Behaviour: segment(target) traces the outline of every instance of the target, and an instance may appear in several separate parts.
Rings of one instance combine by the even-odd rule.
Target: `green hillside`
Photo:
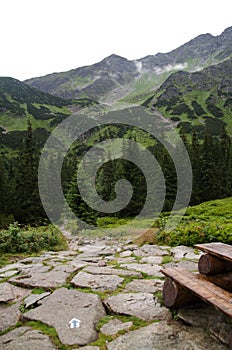
[[[185,214],[177,228],[172,231],[169,234],[162,230],[162,223],[165,222],[165,214],[157,221],[156,226],[161,229],[156,238],[159,243],[172,245],[184,245],[193,246],[193,244],[219,241],[225,243],[232,244],[232,197],[205,202],[198,205],[187,208]]]
[[[55,126],[71,114],[70,106],[75,106],[75,108],[81,108],[95,102],[88,99],[72,100],[67,100],[45,93],[33,88],[31,88],[25,84],[15,79],[8,77],[0,77],[0,146],[15,149],[20,148],[22,141],[27,129],[27,122],[29,117],[34,131],[34,136],[40,146],[43,145],[48,136]]]
[[[205,130],[213,135],[218,135],[221,131],[222,127],[226,126],[228,131],[232,134],[232,101],[231,97],[232,91],[232,59],[228,60],[215,66],[208,67],[201,71],[192,73],[181,71],[170,76],[160,87],[153,96],[144,103],[144,106],[155,108],[159,110],[164,116],[172,120],[175,125],[181,129],[184,133],[188,133],[194,130],[198,133],[202,134]]]

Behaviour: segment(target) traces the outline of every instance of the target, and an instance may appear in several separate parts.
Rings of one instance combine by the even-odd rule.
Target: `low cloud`
[[[141,61],[136,61],[133,63],[135,63],[138,73],[142,73],[143,69],[143,66]]]
[[[164,73],[173,71],[178,70],[182,70],[188,67],[188,65],[186,61],[185,63],[183,63],[172,65],[170,64],[166,66],[162,67],[155,67],[154,70],[157,75],[160,75]]]

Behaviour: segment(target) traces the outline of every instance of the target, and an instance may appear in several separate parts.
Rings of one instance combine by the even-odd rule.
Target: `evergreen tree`
[[[21,151],[17,160],[17,178],[16,185],[15,206],[15,217],[18,222],[25,224],[34,224],[39,222],[43,218],[45,218],[45,214],[41,202],[38,189],[38,174],[39,154],[36,149],[35,144],[33,139],[33,135],[32,126],[30,120],[28,120],[27,134],[23,142],[22,151]]]

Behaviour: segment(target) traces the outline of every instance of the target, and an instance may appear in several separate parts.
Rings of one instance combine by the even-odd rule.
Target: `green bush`
[[[165,225],[169,215],[168,213],[163,213],[155,223],[155,227],[159,228],[160,231],[157,234],[157,239],[158,243],[173,246],[181,245],[192,246],[198,243],[221,242],[232,245],[232,197],[223,199],[210,201],[192,207],[188,207],[179,225],[171,232],[165,232]]]
[[[58,229],[51,225],[43,227],[34,228],[30,227],[26,229],[21,229],[17,223],[15,223],[10,225],[8,229],[0,231],[0,253],[13,253],[11,254],[20,253],[36,253],[45,250],[58,250],[67,248],[67,244],[65,239]]]

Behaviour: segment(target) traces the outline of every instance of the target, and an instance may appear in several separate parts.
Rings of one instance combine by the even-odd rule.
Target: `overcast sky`
[[[54,72],[65,71],[85,65],[93,64],[114,53],[130,59],[138,59],[150,54],[155,54],[159,52],[167,52],[185,43],[200,34],[209,33],[217,36],[226,28],[232,25],[232,0],[215,1],[211,0],[196,0],[192,1],[176,0],[44,0],[0,0],[0,31],[1,35],[0,76],[11,76],[21,80]]]

